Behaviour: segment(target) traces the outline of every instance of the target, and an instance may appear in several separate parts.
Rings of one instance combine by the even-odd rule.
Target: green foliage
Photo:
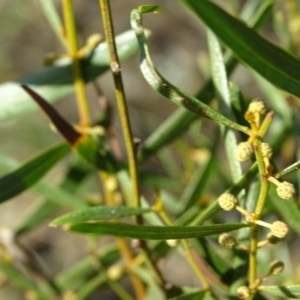
[[[143,15],[147,14],[146,22],[158,16],[162,18],[169,12],[161,5],[143,5],[132,9],[130,18],[132,30],[115,37],[111,17],[116,21],[108,0],[99,0],[106,42],[94,36],[80,50],[77,45],[71,0],[63,0],[62,21],[53,2],[48,0],[39,2],[54,33],[67,53],[53,61],[51,65],[18,80],[0,84],[0,121],[12,120],[37,111],[34,101],[50,120],[63,141],[40,151],[19,165],[12,155],[0,154],[0,202],[21,202],[27,190],[40,197],[24,212],[20,211],[14,228],[0,227],[0,282],[7,282],[10,290],[17,291],[27,299],[88,299],[92,296],[101,297],[104,290],[108,288],[121,299],[273,299],[300,298],[299,266],[292,263],[297,260],[292,247],[298,240],[300,213],[298,198],[299,177],[297,173],[300,163],[298,149],[299,122],[297,118],[298,100],[300,93],[300,62],[297,57],[300,42],[294,25],[299,23],[299,5],[295,0],[275,5],[275,1],[228,1],[222,8],[211,1],[183,0],[171,3],[184,14],[188,8],[197,19],[189,17],[188,21],[200,26],[207,34],[210,71],[199,69],[207,77],[211,76],[196,95],[191,95],[165,78],[163,67],[154,64],[148,44],[149,31],[144,29]],[[153,91],[152,97],[158,94],[180,107],[169,116],[139,144],[133,137],[135,123],[130,121],[128,104],[122,78],[128,75],[119,64],[140,52],[139,75]],[[68,267],[48,273],[21,242],[24,235],[41,228],[45,222],[52,227],[50,232],[62,235],[65,244],[74,233],[79,238],[80,260],[72,263]],[[73,125],[53,106],[54,102],[64,98],[75,90],[77,100],[78,124]],[[116,102],[112,104],[102,92],[96,79],[109,69],[113,74]],[[99,111],[90,113],[85,88],[89,81],[101,100]],[[279,40],[277,46],[257,31],[266,21],[273,24]],[[180,255],[190,268],[180,267],[168,272],[160,261],[172,261],[172,255]],[[123,151],[123,139],[114,134],[115,123],[110,110],[117,107],[125,146]],[[253,101],[243,82],[253,75],[256,97]],[[194,273],[199,283],[196,287],[184,280],[185,273]],[[71,249],[61,251],[57,245],[56,258],[62,261],[71,254]],[[247,75],[232,76],[235,68],[242,63]],[[59,180],[44,178],[49,171],[57,172]],[[132,289],[122,283],[124,278],[129,279]],[[147,121],[138,126],[147,132]],[[183,41],[181,47],[185,47],[184,34],[177,32]],[[174,274],[179,280],[175,283],[168,273]],[[156,157],[155,165],[147,161],[151,157]],[[286,18],[286,27],[279,19]],[[102,236],[112,236],[109,242]],[[35,132],[28,132],[28,136],[34,136]],[[271,277],[272,285],[267,284]]]
[[[165,226],[161,227],[147,226],[124,224],[105,223],[93,224],[81,223],[77,224],[76,224],[67,226],[67,230],[78,232],[94,234],[106,234],[115,236],[135,238],[138,239],[151,239],[158,240],[179,239],[196,238],[208,236],[217,234],[228,231],[234,230],[245,227],[245,224],[217,224],[213,225],[196,227],[184,226],[185,227],[177,226]]]

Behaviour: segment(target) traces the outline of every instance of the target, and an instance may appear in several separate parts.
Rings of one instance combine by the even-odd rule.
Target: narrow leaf
[[[144,6],[139,6],[138,9],[140,13],[143,13],[156,12],[156,13],[161,11],[162,9],[162,7],[157,5],[142,5]]]
[[[284,176],[288,174],[299,170],[300,168],[300,160],[287,167],[283,170],[277,173],[275,176],[277,178]]]
[[[31,97],[40,107],[49,118],[56,128],[60,133],[72,147],[81,136],[73,127],[73,126],[66,121],[47,101],[26,85],[21,85],[21,86]]]
[[[175,112],[162,123],[146,140],[143,144],[139,152],[139,160],[142,162],[146,160],[149,157],[157,152],[157,150],[161,148],[180,136],[193,122],[199,118],[197,115],[183,108],[178,108]],[[256,13],[250,22],[253,26],[256,30],[263,22],[272,10],[273,5],[273,1],[263,1],[260,6]],[[214,96],[214,92],[212,80],[210,79],[198,93],[196,97],[200,99],[205,103],[209,103]],[[231,55],[226,62],[226,70],[228,75],[231,74],[238,63],[236,59]]]
[[[215,35],[209,29],[207,32],[208,38],[209,50],[211,61],[211,71],[212,77],[214,84],[218,101],[220,112],[229,119],[233,119],[233,113],[231,107],[231,102],[230,95],[227,78],[226,70],[225,66],[222,52],[221,47]],[[236,152],[237,143],[237,139],[235,133],[232,129],[228,128],[221,127],[222,134],[224,138],[225,147],[227,158],[229,165],[233,182],[237,182],[241,178],[242,174],[241,164],[235,157],[233,154]]]
[[[253,30],[248,27],[241,21],[229,14],[210,1],[182,0],[215,34],[242,60],[261,75],[276,86],[284,90],[297,96],[300,96],[300,61],[285,51],[271,43],[259,35]]]
[[[229,127],[243,132],[250,135],[251,130],[248,128],[240,125],[220,114],[198,99],[183,92],[166,80],[155,68],[152,62],[149,52],[143,26],[142,25],[142,14],[140,14],[138,10],[133,10],[131,13],[131,26],[135,33],[139,44],[140,54],[140,68],[146,80],[152,88],[170,100],[177,105],[183,107],[192,112],[210,119]]]
[[[65,120],[46,100],[26,85],[20,86],[25,90],[40,107],[49,118],[55,126],[59,132],[72,147],[72,148],[79,156],[92,165],[98,169],[107,171],[108,172],[116,172],[116,167],[115,162],[112,156],[109,152],[104,149],[103,144],[100,150],[101,145],[98,144],[93,136],[88,134],[81,134],[74,129],[72,125]]]
[[[65,97],[73,91],[73,75],[71,61],[69,58],[64,58],[57,61],[53,66],[45,68],[37,72],[20,79],[13,82],[8,82],[0,85],[0,120],[6,119],[19,114],[36,110],[36,105],[31,101],[29,96],[24,93],[20,90],[20,84],[24,84],[29,86],[42,96],[52,103],[64,97]],[[104,42],[97,46],[95,50],[82,60],[83,69],[84,73],[84,77],[87,82],[92,80],[107,71],[110,67],[107,44]],[[138,48],[135,36],[132,31],[127,31],[116,38],[118,52],[121,62],[132,56],[137,50]]]
[[[5,201],[17,195],[27,189],[34,184],[40,179],[59,161],[69,152],[69,146],[63,143],[51,147],[22,164],[20,167],[6,175],[0,179],[0,203]]]
[[[104,234],[122,237],[141,239],[157,240],[178,239],[197,238],[212,235],[219,234],[225,232],[240,229],[249,225],[243,224],[220,224],[204,226],[189,227],[179,226],[143,226],[126,224],[118,223],[102,223],[96,224],[80,223],[68,226],[67,225],[67,230],[83,233],[98,234]]]
[[[52,184],[42,179],[38,182],[29,188],[36,193],[45,197],[50,201],[57,203],[60,206],[64,206],[70,208],[76,209],[80,209],[86,207],[86,204],[84,200],[78,197],[62,188],[61,188],[54,184]],[[12,173],[14,168],[18,168],[18,162],[11,158],[0,154],[0,172],[8,172]]]
[[[60,226],[69,223],[74,223],[85,222],[105,220],[116,219],[125,217],[130,216],[138,215],[154,211],[151,209],[145,209],[137,208],[122,206],[116,206],[110,207],[98,206],[96,207],[88,208],[67,214],[60,217],[51,222],[50,226]]]
[[[300,285],[294,285],[290,286],[260,286],[259,289],[260,290],[264,292],[266,292],[275,296],[277,296],[284,297],[285,299],[289,298],[296,299],[300,299]]]

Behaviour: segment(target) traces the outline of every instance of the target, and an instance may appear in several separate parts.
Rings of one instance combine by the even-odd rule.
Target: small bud
[[[124,268],[119,265],[112,265],[112,266],[108,268],[107,273],[107,275],[110,280],[114,280],[115,281],[119,280],[122,275],[124,271]]]
[[[227,211],[233,210],[236,207],[237,201],[236,197],[234,195],[227,193],[223,193],[218,199],[219,204],[221,208]]]
[[[272,148],[268,145],[270,144],[265,143],[261,143],[261,152],[262,156],[267,158],[271,158],[271,157],[273,153]]]
[[[278,238],[284,238],[287,234],[289,230],[286,224],[280,221],[275,221],[271,226],[271,228],[270,228],[273,235]]]
[[[261,99],[257,98],[253,100],[252,100],[249,105],[248,108],[248,112],[255,114],[256,113],[262,116],[263,115],[265,114],[267,109],[266,110],[266,105],[264,101]]]
[[[248,287],[246,286],[241,286],[237,289],[236,293],[237,291],[237,297],[240,299],[248,299],[250,295],[250,291]]]
[[[253,149],[250,143],[248,142],[242,142],[238,144],[236,150],[236,157],[238,161],[242,162],[246,161],[250,159],[253,153]]]
[[[266,235],[268,236],[266,237],[269,243],[272,244],[276,244],[282,240],[272,234],[272,232],[270,232]]]
[[[296,192],[294,185],[288,182],[284,181],[279,184],[276,189],[278,196],[283,199],[288,200],[292,199],[295,196]]]
[[[270,266],[269,273],[273,275],[277,275],[281,273],[283,271],[284,267],[284,263],[282,261],[276,260],[274,261],[270,264]]]
[[[218,239],[218,243],[222,246],[229,248],[233,248],[236,244],[236,239],[230,234],[228,233],[224,233],[220,235]]]

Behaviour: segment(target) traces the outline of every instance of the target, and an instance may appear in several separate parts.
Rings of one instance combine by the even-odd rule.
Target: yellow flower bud
[[[271,158],[271,157],[273,153],[272,148],[268,145],[270,144],[265,143],[261,143],[261,152],[262,156],[267,158]]]
[[[260,115],[261,116],[265,114],[267,109],[266,110],[266,105],[264,101],[261,99],[257,98],[253,100],[252,100],[249,105],[248,108],[248,112],[255,114],[256,113]]]
[[[278,238],[284,238],[287,234],[289,230],[286,224],[280,221],[275,221],[271,226],[270,228],[273,235]]]
[[[237,204],[237,200],[235,196],[231,194],[227,193],[223,193],[218,199],[218,202],[221,208],[227,211],[233,210],[236,206]]]
[[[294,185],[288,182],[284,181],[284,182],[279,183],[276,189],[278,196],[283,199],[288,200],[292,199],[295,196],[296,192]]]
[[[237,291],[237,297],[240,299],[248,299],[250,295],[250,289],[246,286],[241,286],[237,289],[236,293]]]
[[[238,161],[242,162],[246,161],[250,159],[253,153],[253,149],[250,143],[248,142],[242,142],[238,144],[236,150],[236,157]]]
[[[220,245],[228,248],[233,248],[236,244],[236,240],[233,235],[232,235],[228,233],[224,233],[219,236],[218,241]]]

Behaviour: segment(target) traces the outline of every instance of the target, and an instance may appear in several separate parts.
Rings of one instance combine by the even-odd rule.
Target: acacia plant
[[[300,231],[300,210],[297,202],[299,179],[296,172],[300,165],[297,148],[299,131],[299,124],[296,115],[300,90],[300,62],[296,57],[299,44],[293,26],[285,26],[278,16],[285,18],[287,24],[298,24],[300,19],[295,11],[298,7],[296,1],[257,1],[249,0],[244,3],[239,16],[234,16],[211,1],[181,0],[182,8],[190,10],[202,23],[207,33],[211,77],[195,96],[190,95],[169,82],[159,72],[152,61],[148,45],[149,31],[144,29],[143,15],[147,13],[154,19],[156,13],[165,14],[161,6],[145,5],[132,9],[130,19],[132,30],[115,38],[110,0],[99,0],[99,6],[104,30],[105,42],[94,35],[83,48],[79,48],[72,1],[62,0],[62,25],[51,0],[40,2],[53,28],[67,50],[66,57],[52,60],[49,66],[12,83],[0,85],[1,105],[0,119],[4,120],[39,107],[48,117],[63,141],[43,150],[18,166],[10,157],[1,156],[0,203],[4,202],[29,189],[43,197],[19,220],[14,228],[2,228],[0,232],[0,269],[2,286],[8,285],[22,293],[26,299],[93,299],[107,287],[121,299],[251,299],[300,298],[299,268],[295,264],[299,251],[292,251]],[[122,76],[121,62],[136,52],[140,55],[140,73],[152,89],[180,107],[149,135],[141,140],[134,138]],[[55,274],[49,274],[18,244],[21,237],[42,225],[46,221],[66,237],[76,234],[84,235],[87,247],[81,260]],[[109,103],[95,82],[95,87],[102,99],[97,118],[92,119],[85,87],[106,71],[111,71],[114,83],[116,104]],[[238,85],[228,79],[240,63],[254,79],[264,95],[264,99],[250,99]],[[79,124],[72,124],[62,116],[52,103],[73,92],[72,86],[76,94]],[[172,282],[161,263],[174,253],[181,255],[192,271],[175,268],[180,284]],[[274,23],[281,49],[256,32],[272,12],[274,17]],[[71,151],[71,158],[65,164],[60,185],[41,178]],[[88,189],[84,190],[86,197],[77,191],[90,174],[96,174],[99,181],[99,197],[90,198]],[[119,157],[123,142],[114,135],[114,123],[110,113],[116,106],[125,143],[126,160]],[[151,171],[141,166],[151,157],[155,157],[160,170]],[[199,283],[187,283],[182,278],[186,272],[193,272]],[[114,237],[104,246],[98,243],[107,235]],[[120,281],[124,278],[128,279],[127,285]]]

